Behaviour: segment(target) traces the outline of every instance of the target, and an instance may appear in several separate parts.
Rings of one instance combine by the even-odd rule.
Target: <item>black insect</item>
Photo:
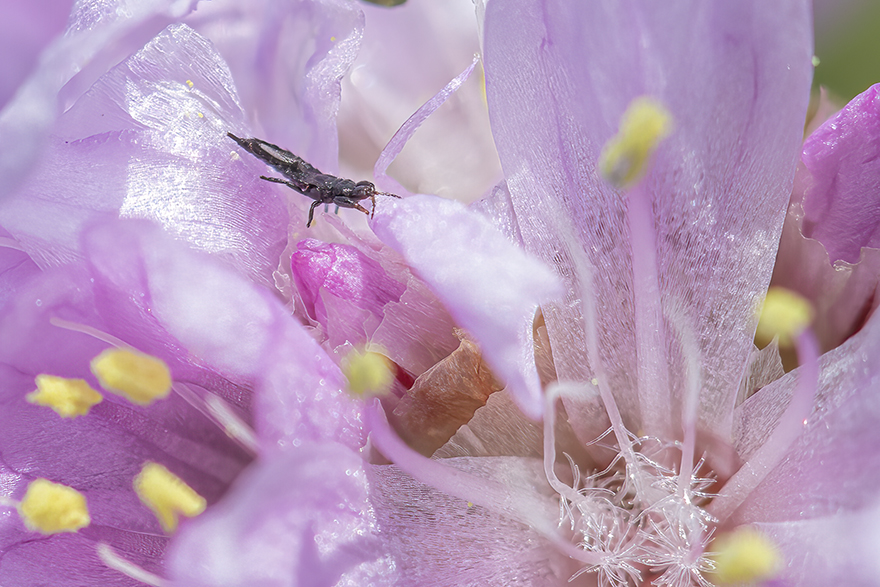
[[[375,195],[383,195],[398,198],[398,195],[377,191],[373,182],[344,179],[323,173],[296,155],[275,145],[256,138],[242,139],[230,133],[226,133],[244,149],[266,163],[287,178],[260,176],[263,180],[284,184],[314,200],[309,210],[307,227],[311,226],[315,208],[321,204],[334,204],[340,207],[353,208],[371,216],[375,209]],[[372,211],[368,211],[357,202],[369,198],[372,203]]]

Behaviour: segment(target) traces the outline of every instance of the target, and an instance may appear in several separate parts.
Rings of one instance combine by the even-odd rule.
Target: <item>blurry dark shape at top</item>
[[[398,6],[404,4],[407,0],[362,0],[365,2],[379,6],[390,7]]]

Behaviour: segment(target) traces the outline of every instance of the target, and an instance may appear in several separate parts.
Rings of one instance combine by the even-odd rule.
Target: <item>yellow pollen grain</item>
[[[134,351],[114,348],[104,351],[91,361],[91,370],[105,390],[124,396],[131,402],[141,405],[148,405],[158,399],[163,399],[169,395],[172,382],[169,369],[163,361],[155,357]]]
[[[30,403],[51,408],[63,418],[71,418],[87,415],[91,408],[103,400],[101,394],[95,390],[83,379],[71,379],[45,374],[40,374],[35,379],[37,389],[26,395],[26,400]]]
[[[342,370],[349,383],[349,391],[355,396],[374,395],[380,395],[385,393],[390,389],[394,376],[390,362],[384,355],[373,352],[360,352],[355,350],[348,354],[342,361]]]
[[[186,84],[189,88],[193,88],[194,87],[194,83],[190,80],[186,80]]]
[[[650,158],[660,141],[669,135],[672,129],[672,116],[660,103],[649,97],[643,96],[633,100],[622,116],[618,133],[605,144],[599,160],[599,171],[604,179],[617,188],[630,187],[644,176],[647,171]]]
[[[814,310],[810,302],[802,296],[790,290],[779,287],[771,287],[767,293],[760,316],[755,338],[759,346],[765,345],[778,335],[780,347],[789,347],[793,345],[794,341],[812,322],[814,315]]]
[[[165,531],[170,533],[177,529],[179,515],[193,517],[202,513],[206,507],[206,500],[179,478],[162,465],[152,462],[148,462],[143,467],[140,473],[135,479],[133,484],[135,491],[143,504],[152,510]]]
[[[777,575],[782,566],[782,558],[774,543],[762,533],[753,527],[743,526],[732,532],[720,535],[711,545],[712,553],[711,557],[714,562],[713,580],[719,584],[752,584],[771,579]]]
[[[65,532],[75,532],[89,525],[90,520],[85,497],[75,489],[40,478],[30,483],[26,493],[18,508],[19,514],[27,528],[47,535]]]

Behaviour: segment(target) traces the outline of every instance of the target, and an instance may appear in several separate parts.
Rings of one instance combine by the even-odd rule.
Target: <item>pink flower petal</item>
[[[880,137],[880,85],[875,85],[855,98],[836,115],[828,120],[805,141],[802,158],[811,176],[803,200],[804,219],[803,230],[804,236],[818,240],[825,246],[832,263],[842,260],[849,263],[858,263],[862,247],[880,248]]]
[[[262,167],[255,161],[242,161],[225,131],[243,124],[243,114],[232,90],[228,69],[208,42],[183,25],[176,25],[166,30],[135,55],[104,76],[59,119],[38,171],[26,187],[0,205],[0,221],[42,268],[68,261],[80,255],[78,234],[86,225],[108,215],[155,219],[174,234],[219,257],[255,281],[270,284],[286,241],[287,205],[259,176]]]
[[[880,314],[875,314],[863,330],[845,343],[822,357],[816,405],[802,435],[793,445],[784,459],[753,492],[734,515],[734,523],[779,522],[815,518],[868,507],[876,500],[880,477],[880,453],[872,449],[880,442],[880,383],[880,365],[875,358],[880,355]],[[736,448],[745,461],[766,440],[788,402],[796,382],[798,369],[758,392],[737,409],[738,426]]]
[[[566,279],[569,299],[590,295],[596,300],[600,352],[616,400],[630,429],[676,427],[669,419],[686,386],[679,343],[670,324],[661,333],[635,332],[634,316],[637,309],[662,303],[665,312],[679,306],[698,346],[702,371],[699,417],[701,426],[723,435],[730,427],[738,382],[748,360],[754,325],[753,301],[767,288],[802,133],[811,74],[811,43],[808,2],[795,0],[769,5],[760,1],[635,3],[545,2],[489,3],[486,14],[485,57],[487,92],[494,133],[526,249],[553,265]],[[675,131],[660,146],[643,185],[652,199],[657,242],[640,245],[655,248],[660,291],[633,298],[632,239],[627,227],[624,196],[600,179],[595,169],[602,145],[617,131],[620,116],[633,98],[647,94],[663,103],[673,114]],[[596,366],[589,367],[580,305],[571,303],[544,308],[559,378],[589,381]],[[670,367],[669,388],[660,381],[636,381],[636,340],[650,335],[660,337],[652,362]],[[580,284],[579,263],[594,267],[594,284]]]
[[[337,444],[328,443],[320,445],[307,444],[265,460],[245,473],[234,486],[227,498],[180,532],[168,557],[168,565],[175,584],[181,587],[215,587],[247,585],[270,587],[292,587],[342,584],[388,586],[397,584],[395,566],[385,548],[369,498],[367,480],[361,457]]]
[[[546,267],[528,256],[493,228],[485,218],[468,210],[459,203],[425,195],[417,195],[401,200],[395,200],[379,210],[372,224],[375,233],[389,246],[400,253],[417,275],[423,279],[442,301],[458,324],[470,333],[479,344],[486,360],[498,377],[508,385],[522,410],[532,418],[539,418],[542,409],[541,388],[534,361],[534,351],[531,336],[533,318],[538,305],[558,295],[558,280]]]

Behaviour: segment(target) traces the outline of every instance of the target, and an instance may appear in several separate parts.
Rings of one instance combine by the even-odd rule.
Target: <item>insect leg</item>
[[[287,180],[280,178],[264,176],[260,176],[260,180],[261,179],[271,182],[284,184],[293,187],[291,183]],[[293,188],[296,189],[299,191],[297,188]]]
[[[317,206],[322,203],[320,200],[315,200],[311,205],[309,209],[308,219],[307,224],[307,228],[309,228],[313,220],[314,211]]]
[[[358,210],[368,215],[371,213],[360,205],[356,199],[350,197],[342,196],[334,196],[331,202],[335,204],[339,207],[353,208]]]

